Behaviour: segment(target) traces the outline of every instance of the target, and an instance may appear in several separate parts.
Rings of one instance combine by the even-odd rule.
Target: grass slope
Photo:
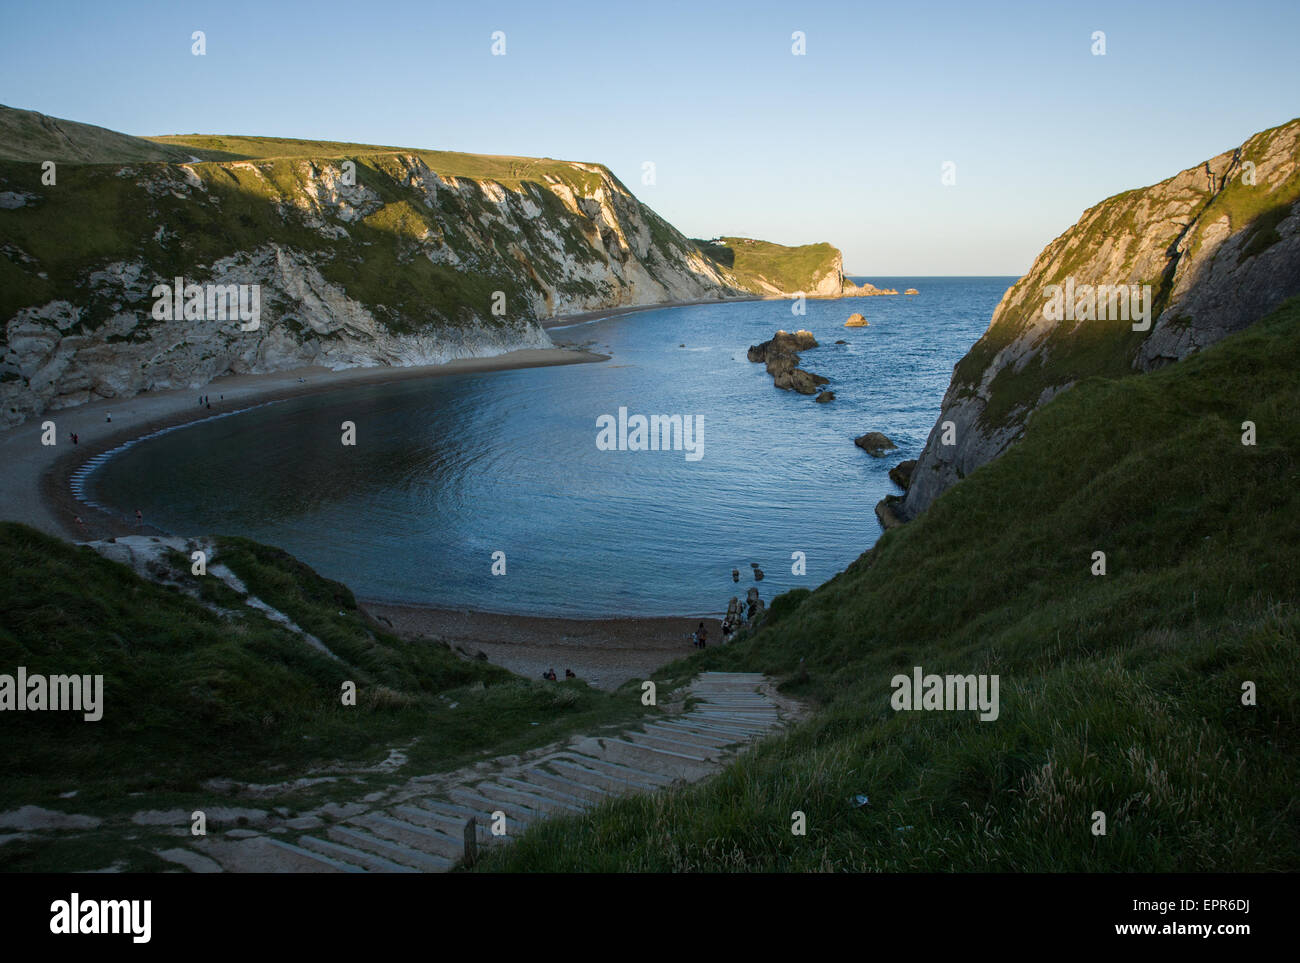
[[[815,716],[698,787],[608,805],[586,817],[544,824],[483,863],[488,870],[1247,871],[1300,869],[1300,807],[1296,800],[1300,702],[1294,683],[1300,615],[1300,423],[1300,301],[1293,300],[1274,314],[1198,356],[1142,378],[1088,379],[1033,415],[1021,443],[947,493],[915,522],[884,534],[875,548],[811,595],[800,589],[773,602],[772,622],[751,638],[690,660],[690,668],[757,668],[786,677],[788,692],[820,703]],[[1002,711],[996,722],[979,722],[971,712],[894,712],[890,679],[919,665],[928,673],[997,673]],[[1107,554],[1108,575],[1090,575],[1092,552]],[[1258,706],[1243,706],[1242,685],[1249,680],[1258,688]],[[791,835],[792,812],[807,814],[807,836]],[[1257,424],[1258,446],[1242,446],[1242,423]],[[1106,813],[1107,835],[1091,833],[1093,812]],[[871,801],[859,810],[849,800],[859,792]]]
[[[151,162],[184,163],[196,156],[204,160],[215,160],[232,155],[210,150],[186,150],[96,126],[52,117],[33,111],[11,108],[0,104],[0,159],[33,163],[54,162],[82,164]]]
[[[552,683],[520,679],[500,667],[463,659],[438,642],[405,642],[385,632],[361,611],[346,586],[322,578],[283,551],[243,539],[220,539],[218,559],[238,575],[250,592],[314,635],[343,661],[332,660],[256,610],[215,577],[194,578],[187,557],[172,558],[171,575],[198,590],[199,599],[137,576],[130,568],[15,523],[0,523],[0,673],[104,674],[103,719],[90,723],[74,712],[4,712],[5,751],[0,756],[0,811],[30,804],[112,817],[141,809],[215,804],[203,782],[213,778],[272,783],[311,771],[376,765],[392,747],[401,747],[410,760],[393,778],[448,769],[488,754],[515,752],[630,718],[642,712],[635,692],[607,695],[579,681]],[[11,869],[94,869],[93,855],[58,852],[57,840],[8,842],[0,851],[0,864]],[[330,788],[331,799],[363,794],[377,785],[371,778]],[[347,679],[357,684],[357,706],[343,707],[340,688]],[[290,797],[280,801],[305,808],[310,799]],[[59,794],[76,790],[75,802],[63,802]]]

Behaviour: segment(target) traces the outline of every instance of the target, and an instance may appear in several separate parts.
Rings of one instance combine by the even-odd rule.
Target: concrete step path
[[[475,820],[474,838],[478,849],[511,842],[531,826],[551,817],[575,815],[623,795],[645,793],[704,779],[753,743],[801,716],[801,706],[777,694],[771,680],[762,674],[705,672],[680,693],[691,709],[658,715],[622,733],[574,737],[568,743],[470,766],[456,772],[412,779],[394,798],[375,802],[373,808],[295,837],[263,836],[242,841],[256,845],[260,871],[299,872],[443,872],[454,868],[464,857],[468,820]],[[217,846],[195,846],[228,870],[238,870],[248,863],[238,856],[238,843],[223,841]]]

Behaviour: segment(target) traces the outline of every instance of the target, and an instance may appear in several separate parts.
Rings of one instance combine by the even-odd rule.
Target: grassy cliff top
[[[763,280],[782,290],[791,292],[805,288],[814,280],[839,269],[841,255],[838,249],[826,242],[797,246],[786,246],[767,241],[736,237],[721,237],[710,241],[693,239],[695,244],[708,256],[732,272],[744,287],[757,290]]]
[[[538,158],[463,153],[396,146],[259,136],[195,134],[136,137],[93,125],[53,117],[37,112],[0,105],[0,160],[27,162],[53,161],[83,164],[176,163],[261,160],[354,158],[395,153],[418,155],[438,174],[481,180],[494,180],[515,189],[527,181],[539,182],[549,177],[577,186],[592,187],[610,173],[604,165]]]
[[[480,180],[494,180],[512,188],[528,181],[541,181],[548,176],[572,183],[576,177],[580,180],[594,180],[608,171],[603,165],[572,162],[545,158],[477,154],[403,147],[301,139],[233,135],[211,135],[192,134],[151,137],[147,141],[160,145],[248,160],[296,158],[311,159],[353,158],[374,155],[399,153],[419,156],[433,170],[440,174]]]

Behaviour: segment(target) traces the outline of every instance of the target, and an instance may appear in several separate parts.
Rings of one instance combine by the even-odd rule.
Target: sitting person
[[[576,678],[576,675],[571,668],[566,668],[565,679],[571,679]]]

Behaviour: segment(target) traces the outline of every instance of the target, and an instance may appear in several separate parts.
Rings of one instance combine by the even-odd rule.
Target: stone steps
[[[378,872],[416,872],[413,868],[332,840],[309,836],[299,837],[298,842],[303,848],[356,865],[367,871]]]
[[[534,768],[522,774],[523,778],[535,783],[539,782],[555,785],[578,796],[585,796],[590,804],[596,804],[610,798],[614,798],[622,793],[589,782],[583,782],[573,778],[538,768]]]
[[[408,787],[426,782],[447,787],[433,795],[417,796],[352,816],[290,842],[270,835],[258,838],[268,853],[275,853],[272,871],[314,872],[446,872],[464,858],[464,830],[469,819],[474,817],[479,848],[510,843],[532,825],[549,817],[581,814],[607,800],[634,793],[656,792],[683,780],[692,782],[716,770],[729,757],[784,724],[780,707],[762,689],[770,681],[758,673],[707,673],[699,675],[686,690],[694,704],[689,712],[658,717],[619,734],[577,738],[553,754],[524,763],[514,756],[470,767],[448,778],[431,776],[413,780]],[[506,835],[492,836],[492,812],[506,813]],[[458,775],[465,781],[449,785]]]
[[[448,869],[461,857],[463,850],[463,835],[459,838],[437,829],[384,813],[368,813],[355,818],[351,823],[397,843],[401,843],[419,851],[446,861]]]

